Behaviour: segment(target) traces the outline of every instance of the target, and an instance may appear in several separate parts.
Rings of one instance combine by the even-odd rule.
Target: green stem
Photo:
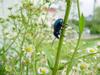
[[[3,63],[4,67],[6,63],[6,55],[5,50],[6,40],[6,36],[4,32],[4,26],[3,29],[3,49],[2,47],[3,55]]]
[[[41,39],[39,43],[35,46],[35,50],[36,49],[34,53],[35,53],[34,56],[34,75],[38,75],[37,72],[37,62],[36,57],[37,57],[36,53],[38,52],[38,49],[42,43],[45,37]]]
[[[61,50],[63,42],[64,37],[63,36],[65,32],[65,26],[68,22],[69,13],[70,13],[71,4],[71,0],[67,0],[67,4],[66,9],[64,20],[64,28],[62,29],[60,38],[58,46],[57,51],[55,62],[54,67],[52,73],[52,75],[56,75],[57,73],[59,63]]]
[[[81,37],[81,34],[83,33],[79,33],[78,41],[77,42],[76,46],[74,50],[74,53],[73,54],[67,67],[66,74],[67,75],[69,75],[70,70],[71,71],[73,64],[72,64],[76,54],[78,49]],[[80,8],[79,4],[79,0],[77,0],[77,5],[79,20],[80,18],[80,9],[79,6]]]
[[[34,71],[34,75],[38,75],[37,72],[37,63],[36,59],[37,55],[36,56],[37,50],[37,48],[34,52],[34,58],[33,56],[34,65],[34,69],[33,69]]]
[[[81,72],[81,75],[85,75],[85,73],[83,69]]]
[[[14,38],[12,43],[7,47],[3,53],[5,53],[8,51],[15,42],[19,36],[20,32],[20,30],[15,38]],[[1,56],[2,54],[2,53],[0,54]]]
[[[20,75],[23,75],[23,69],[22,60],[23,50],[22,52],[22,47],[24,43],[25,39],[25,34],[24,32],[23,38],[20,49],[21,50],[20,55],[20,61],[19,59],[20,63]]]
[[[73,61],[78,59],[83,58],[90,56],[92,56],[96,54],[99,54],[100,52],[95,52],[97,53],[94,53],[83,55],[73,59]],[[69,62],[65,63],[65,65],[70,64],[70,61],[67,61]]]
[[[78,14],[80,20],[80,9],[79,0],[77,0],[77,4]]]
[[[23,51],[22,50],[26,38],[27,28],[26,25],[28,24],[28,22],[26,22],[26,19],[25,16],[23,15],[23,10],[21,9],[20,14],[21,14],[21,18],[22,18],[22,25],[25,25],[24,27],[25,28],[25,32],[24,35],[22,36],[22,41],[21,41],[20,49],[21,51],[20,51],[20,60],[19,61],[20,61],[20,75],[23,75],[23,64],[22,64],[22,56],[23,56]],[[28,18],[29,19],[29,18]],[[29,21],[29,20],[28,21]]]
[[[29,69],[29,64],[27,64],[26,69],[26,75],[28,75]]]
[[[75,48],[74,52],[71,58],[67,68],[66,75],[69,75],[70,69],[71,71],[73,61],[78,49],[79,44],[81,36],[79,36],[76,47]]]

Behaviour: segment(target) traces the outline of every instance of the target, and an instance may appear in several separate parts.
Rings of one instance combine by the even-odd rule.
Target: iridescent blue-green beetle
[[[63,26],[63,20],[64,19],[60,18],[56,20],[54,24],[54,32],[53,33],[55,37],[59,39],[60,34],[62,26]]]

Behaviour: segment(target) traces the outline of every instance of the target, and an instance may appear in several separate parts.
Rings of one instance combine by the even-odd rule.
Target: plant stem
[[[77,52],[78,48],[80,42],[81,36],[82,33],[80,31],[78,39],[76,46],[74,50],[74,53],[73,54],[67,67],[66,74],[67,75],[69,75],[69,73],[72,68],[73,63],[72,65],[74,59]],[[77,6],[79,19],[80,21],[80,9],[79,6],[80,8],[79,4],[79,0],[77,0]]]
[[[77,0],[77,4],[78,14],[80,20],[80,9],[79,0]]]
[[[24,33],[23,38],[21,44],[20,51],[21,49],[20,54],[20,61],[19,59],[20,63],[20,75],[23,75],[23,69],[22,60],[23,50],[22,52],[22,47],[24,43],[25,39],[25,34],[27,33]]]
[[[29,69],[29,64],[27,64],[26,69],[26,75],[28,75]]]
[[[71,0],[67,0],[67,4],[65,13],[64,22],[64,28],[62,29],[60,38],[58,46],[57,51],[55,62],[54,67],[52,73],[52,75],[56,75],[57,73],[59,63],[61,50],[64,38],[63,36],[65,32],[65,26],[68,22],[69,13],[70,13],[71,4]]]
[[[66,75],[69,75],[69,73],[72,67],[72,63],[77,52],[80,40],[81,36],[79,36],[76,47],[75,48],[74,52],[70,60],[69,64],[67,68]]]
[[[3,54],[2,52],[3,56],[2,57],[3,59],[3,64],[5,67],[6,61],[6,55],[5,50],[6,40],[6,36],[4,32],[4,26],[2,31],[3,33],[3,46],[2,50]]]

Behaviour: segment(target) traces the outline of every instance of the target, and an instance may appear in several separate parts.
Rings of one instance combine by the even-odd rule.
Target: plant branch
[[[61,34],[58,46],[57,51],[55,62],[54,67],[52,73],[52,75],[56,75],[57,73],[59,63],[61,50],[64,38],[64,36],[63,36],[65,33],[65,27],[67,26],[65,26],[68,22],[68,19],[71,7],[71,0],[67,0],[67,4],[64,18],[64,28],[61,30]]]

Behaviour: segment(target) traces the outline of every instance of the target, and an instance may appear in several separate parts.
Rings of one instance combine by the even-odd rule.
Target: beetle
[[[54,32],[53,33],[55,37],[59,39],[59,34],[60,36],[61,29],[63,25],[63,20],[64,19],[60,18],[56,20],[54,24]]]

